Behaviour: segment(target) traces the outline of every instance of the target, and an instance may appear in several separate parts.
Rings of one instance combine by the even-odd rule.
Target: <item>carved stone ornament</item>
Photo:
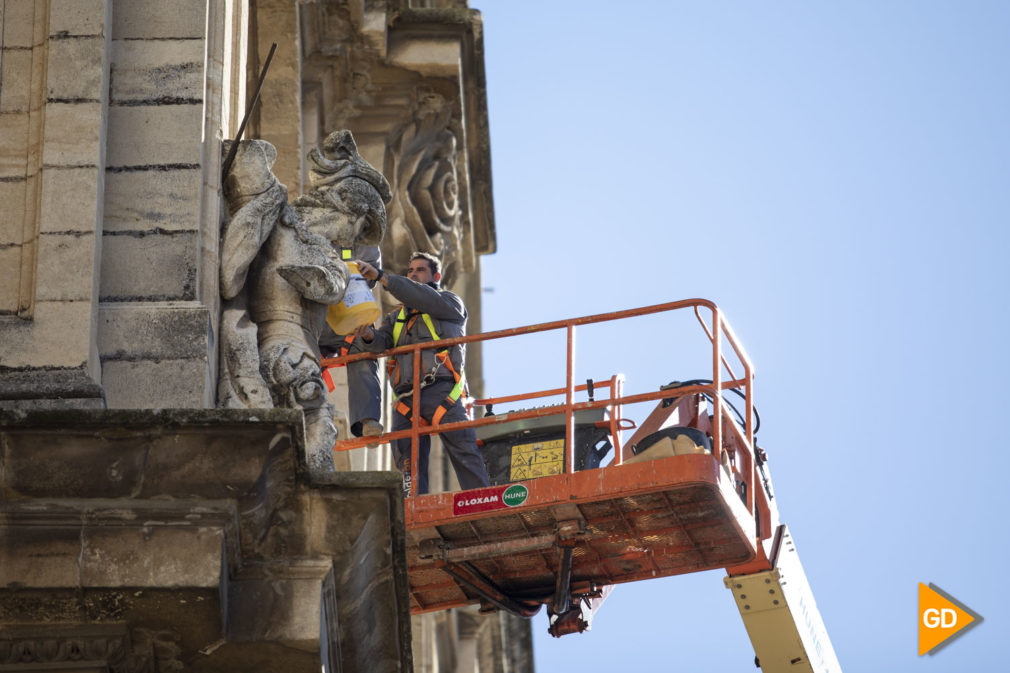
[[[228,215],[222,229],[220,282],[223,301],[218,406],[228,408],[260,408],[283,407],[304,409],[306,428],[306,451],[311,470],[333,470],[332,448],[337,436],[321,373],[318,341],[329,305],[341,301],[349,278],[348,268],[339,258],[338,248],[380,244],[386,228],[385,204],[391,197],[386,178],[360,157],[350,131],[338,131],[326,137],[322,149],[310,151],[312,190],[288,205],[287,190],[270,170],[276,158],[276,149],[264,140],[241,141],[224,188]],[[227,152],[231,141],[226,141],[223,151]]]
[[[82,668],[107,670],[113,673],[156,673],[152,658],[145,648],[133,649],[124,626],[99,625],[76,627],[46,625],[37,627],[35,634],[8,634],[0,630],[0,669],[7,671],[32,670],[68,670],[72,668]]]
[[[389,209],[390,234],[382,249],[383,258],[391,261],[394,268],[407,269],[411,252],[418,250],[434,253],[443,261],[443,283],[450,283],[456,273],[463,233],[463,216],[461,208],[457,161],[457,152],[459,124],[452,119],[452,104],[430,88],[422,87],[416,93],[410,121],[395,130],[387,144],[386,173],[394,176],[393,199]]]

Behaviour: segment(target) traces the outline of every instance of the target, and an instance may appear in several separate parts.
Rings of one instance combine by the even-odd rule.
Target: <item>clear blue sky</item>
[[[790,527],[844,671],[989,671],[1005,666],[1010,619],[1010,585],[1006,580],[1010,463],[1007,451],[1010,203],[1010,2],[535,2],[471,0],[484,17],[498,253],[485,258],[485,330],[701,296],[724,308],[756,365],[761,445],[768,450],[783,519]],[[619,586],[588,633],[551,640],[543,613],[533,619],[537,670],[753,671],[753,652],[720,571]],[[706,375],[709,364],[687,356],[658,364],[653,349],[679,349],[673,332],[652,324],[623,335],[609,363],[593,355],[579,360],[596,377],[624,370],[632,389],[653,389],[655,383]],[[917,583],[932,581],[980,613],[986,621],[932,658],[916,656]],[[487,358],[486,379],[490,393],[516,392],[551,368],[535,353],[525,360]]]

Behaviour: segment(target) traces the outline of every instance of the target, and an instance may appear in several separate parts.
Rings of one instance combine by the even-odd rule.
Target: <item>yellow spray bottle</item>
[[[373,323],[381,316],[381,310],[370,289],[368,283],[361,274],[356,262],[346,260],[350,255],[350,249],[343,249],[342,256],[346,261],[350,274],[348,284],[342,301],[329,307],[326,318],[327,322],[336,334],[345,335],[350,333],[360,326]]]

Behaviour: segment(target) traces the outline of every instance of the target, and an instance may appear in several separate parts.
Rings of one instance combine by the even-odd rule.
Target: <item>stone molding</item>
[[[29,671],[51,669],[57,664],[61,670],[80,669],[106,670],[112,673],[154,673],[151,657],[134,651],[126,625],[85,625],[40,624],[14,627],[0,626],[0,665],[6,671]]]

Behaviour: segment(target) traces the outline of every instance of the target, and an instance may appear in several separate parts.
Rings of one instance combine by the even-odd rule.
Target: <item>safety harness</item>
[[[335,355],[339,357],[347,356],[355,339],[354,335],[347,335],[339,346],[338,351]],[[322,369],[321,375],[326,385],[329,392],[333,392],[336,388],[329,370],[330,366]],[[340,364],[335,367],[342,367],[347,366],[344,364]]]
[[[422,386],[433,383],[438,369],[443,366],[453,375],[455,384],[447,397],[437,407],[430,422],[431,425],[438,425],[447,411],[455,405],[465,389],[465,379],[454,367],[451,361],[449,348],[435,352],[436,365],[423,377]],[[433,341],[439,341],[440,339],[429,314],[412,311],[408,314],[405,306],[401,308],[393,327],[393,348],[397,347],[404,325],[409,332],[419,314],[430,333]],[[389,377],[394,381],[398,381],[398,365],[397,358],[391,358],[387,364]],[[409,419],[412,415],[412,408],[398,398],[395,407],[397,412]]]

